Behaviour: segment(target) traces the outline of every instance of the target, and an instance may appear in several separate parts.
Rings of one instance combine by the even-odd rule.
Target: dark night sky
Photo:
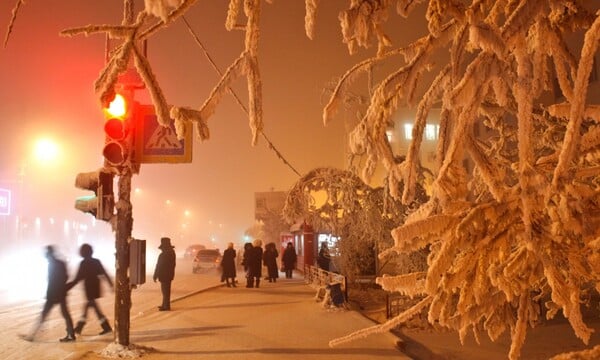
[[[20,164],[28,163],[24,185],[44,213],[51,206],[53,216],[80,216],[73,208],[74,198],[86,194],[72,185],[78,172],[95,170],[102,165],[101,148],[103,143],[102,118],[99,104],[93,90],[93,83],[102,67],[104,59],[104,35],[65,37],[58,36],[59,30],[90,24],[121,23],[122,1],[45,0],[27,2],[21,7],[7,47],[0,51],[0,107],[3,150],[0,154],[0,180],[10,184],[17,178]],[[345,127],[353,121],[352,116],[341,117],[324,128],[321,113],[324,104],[323,87],[364,57],[374,55],[375,47],[350,56],[342,42],[337,13],[348,3],[344,1],[323,1],[318,15],[315,40],[307,39],[304,30],[304,0],[284,0],[262,5],[259,57],[262,78],[265,133],[300,174],[321,166],[345,167]],[[252,147],[248,119],[230,96],[226,96],[209,122],[211,139],[205,142],[194,140],[194,158],[191,164],[166,165],[152,164],[143,165],[133,184],[141,189],[145,200],[134,200],[134,236],[157,238],[161,235],[150,225],[157,223],[164,199],[169,199],[183,208],[190,209],[197,224],[222,223],[229,237],[241,235],[253,222],[253,195],[255,191],[286,190],[299,178],[269,148],[261,137],[257,146]],[[219,79],[181,20],[149,39],[148,58],[170,104],[199,108]],[[224,70],[238,57],[243,48],[243,31],[225,31],[227,0],[199,1],[185,16],[217,64]],[[30,151],[34,139],[41,135],[51,136],[61,144],[63,164],[42,168],[31,160]],[[3,37],[15,1],[3,1],[0,5],[0,23]],[[234,84],[242,100],[247,103],[245,78],[240,78]],[[395,45],[404,45],[408,40],[392,34]],[[395,14],[391,14],[399,25],[406,21]],[[142,101],[145,94],[135,94]]]

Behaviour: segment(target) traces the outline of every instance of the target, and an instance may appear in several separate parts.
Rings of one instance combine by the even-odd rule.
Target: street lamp
[[[61,153],[59,143],[50,137],[43,136],[35,139],[26,153],[27,155],[21,162],[17,176],[18,190],[16,209],[16,227],[17,231],[16,236],[18,240],[22,239],[24,228],[29,225],[25,219],[26,215],[26,200],[31,196],[25,196],[26,189],[26,185],[25,181],[27,177],[36,179],[28,173],[32,170],[31,164],[35,162],[36,165],[44,167],[55,166],[58,162]],[[44,179],[48,179],[46,176]]]
[[[57,160],[59,155],[60,151],[59,145],[53,140],[49,138],[39,138],[34,145],[34,156],[37,161],[42,165],[46,165],[52,163]]]

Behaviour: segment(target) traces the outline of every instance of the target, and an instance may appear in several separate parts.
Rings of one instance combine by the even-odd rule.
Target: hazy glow
[[[43,138],[36,141],[34,149],[34,153],[35,159],[37,159],[40,163],[45,164],[54,161],[58,158],[59,150],[59,146],[52,140],[47,138]]]
[[[38,300],[44,298],[47,285],[47,261],[42,252],[39,248],[22,248],[17,251],[6,254],[0,261],[0,289],[4,294],[4,300],[8,300],[9,302],[27,300]]]
[[[121,117],[125,115],[127,111],[126,104],[125,100],[123,96],[117,93],[114,99],[110,104],[106,111],[110,116],[115,117]]]

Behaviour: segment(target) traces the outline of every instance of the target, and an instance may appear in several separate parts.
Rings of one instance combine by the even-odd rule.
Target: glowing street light
[[[35,142],[34,149],[34,156],[36,160],[42,164],[47,164],[55,161],[58,157],[60,151],[57,143],[51,139],[47,138],[40,138]]]

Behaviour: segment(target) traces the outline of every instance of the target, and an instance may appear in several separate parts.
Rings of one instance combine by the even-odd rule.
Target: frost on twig
[[[397,64],[376,86],[366,113],[350,136],[350,150],[368,155],[362,174],[369,179],[377,164],[382,164],[388,175],[388,184],[404,183],[402,201],[409,201],[420,159],[421,141],[429,110],[434,106],[440,109],[440,129],[431,199],[391,232],[395,243],[380,255],[391,256],[425,248],[429,250],[427,272],[379,278],[378,282],[388,290],[410,295],[426,293],[429,321],[456,330],[462,341],[467,334],[485,332],[493,341],[508,330],[512,340],[508,358],[517,359],[526,340],[527,327],[538,321],[541,311],[538,300],[544,300],[550,317],[562,310],[577,337],[587,344],[592,331],[585,323],[580,309],[589,291],[600,290],[600,258],[597,254],[600,231],[600,116],[598,104],[588,104],[589,77],[597,57],[600,34],[600,13],[589,12],[577,2],[514,1],[508,7],[506,2],[459,2],[430,0],[426,15],[430,34],[408,45],[404,64]],[[398,108],[411,106],[417,82],[433,79],[424,84],[413,127],[413,137],[406,158],[399,163],[384,133]],[[381,12],[364,12],[360,27],[342,19],[342,33],[347,36],[349,29],[360,29],[350,46],[364,45],[366,24],[382,24]],[[332,110],[348,83],[344,75],[323,112],[329,122],[335,114]],[[397,318],[385,324],[333,340],[333,344],[361,337],[399,323]],[[417,2],[402,0],[396,2],[398,12],[407,17]],[[583,47],[578,55],[567,46],[567,39],[582,38]],[[449,63],[432,64],[431,55],[447,50]],[[346,13],[353,14],[354,9],[372,2],[358,1]],[[399,187],[390,186],[392,196],[400,198]],[[353,75],[366,63],[360,63],[348,72]]]
[[[263,126],[262,119],[262,85],[257,54],[259,35],[260,0],[245,0],[243,9],[247,19],[246,25],[242,27],[246,34],[243,51],[240,56],[228,69],[199,110],[194,110],[185,106],[171,106],[162,90],[150,63],[138,45],[183,15],[197,0],[147,0],[143,11],[139,12],[136,21],[129,21],[129,15],[125,14],[122,25],[90,25],[83,27],[66,29],[61,32],[62,36],[87,35],[105,33],[110,39],[117,39],[122,42],[110,52],[108,61],[95,82],[95,90],[103,106],[107,106],[112,100],[119,89],[119,76],[129,69],[132,64],[148,90],[154,107],[158,123],[163,126],[168,126],[174,121],[178,139],[184,138],[188,122],[192,122],[200,139],[205,140],[209,139],[208,119],[214,112],[223,94],[233,80],[242,74],[247,78],[249,99],[249,121],[252,132],[252,145],[256,144]],[[232,30],[239,15],[241,0],[230,0],[226,28]],[[162,21],[152,23],[154,17],[158,17]]]
[[[17,1],[11,13],[11,18],[8,25],[6,32],[5,38],[3,43],[3,47],[6,48],[7,45],[15,22],[17,17],[18,12],[20,7],[24,4],[24,0],[17,0]]]

